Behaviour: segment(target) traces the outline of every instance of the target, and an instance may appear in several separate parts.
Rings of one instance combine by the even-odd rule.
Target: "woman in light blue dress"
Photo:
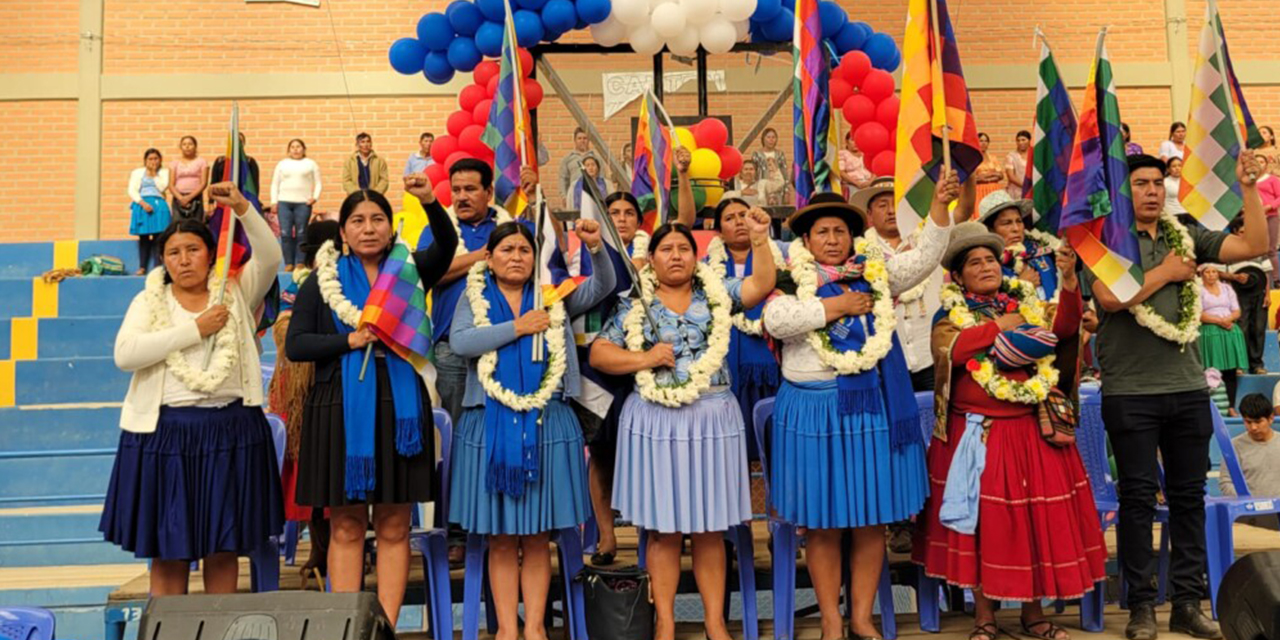
[[[128,187],[128,193],[132,202],[131,207],[130,234],[138,236],[139,266],[136,275],[145,275],[154,259],[157,265],[161,262],[156,254],[155,239],[169,226],[171,217],[170,210],[164,197],[169,185],[169,170],[162,167],[162,153],[153,147],[144,151],[144,166],[136,169],[131,174]]]

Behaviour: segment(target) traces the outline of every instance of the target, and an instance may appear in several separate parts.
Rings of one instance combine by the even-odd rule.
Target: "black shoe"
[[[1125,630],[1125,637],[1129,640],[1156,640],[1158,633],[1154,609],[1152,604],[1143,604],[1131,607],[1129,621]]]
[[[1174,605],[1170,616],[1169,625],[1170,631],[1183,633],[1198,638],[1209,640],[1215,640],[1223,637],[1219,625],[1210,618],[1203,612],[1198,603],[1183,603]]]

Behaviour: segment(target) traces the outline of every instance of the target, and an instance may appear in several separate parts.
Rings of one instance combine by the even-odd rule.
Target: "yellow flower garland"
[[[984,356],[979,356],[966,363],[966,368],[976,383],[991,397],[1001,401],[1034,405],[1044,401],[1048,396],[1050,389],[1059,382],[1060,372],[1053,365],[1056,356],[1051,354],[1036,361],[1036,373],[1025,382],[1013,380],[997,372],[993,362]],[[1040,300],[1031,284],[1016,278],[1005,277],[1000,289],[1019,301],[1018,312],[1030,323],[1042,328],[1048,328],[1044,301]],[[979,317],[969,309],[959,285],[949,284],[943,287],[941,295],[943,309],[947,311],[948,317],[957,327],[964,329],[979,325]]]

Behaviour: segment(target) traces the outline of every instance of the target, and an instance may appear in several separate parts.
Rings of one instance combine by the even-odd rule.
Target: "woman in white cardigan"
[[[144,166],[133,170],[130,177],[127,191],[131,201],[130,234],[138,236],[139,268],[136,275],[144,275],[154,258],[159,262],[156,256],[154,243],[157,236],[169,226],[171,214],[164,195],[168,189],[170,176],[168,168],[162,168],[162,153],[153,147],[144,151]]]
[[[157,240],[164,266],[149,273],[145,288],[131,303],[115,342],[116,366],[133,374],[121,413],[122,433],[99,528],[107,540],[152,562],[150,592],[155,596],[186,593],[190,561],[202,558],[206,593],[235,593],[238,576],[237,556],[247,554],[283,526],[283,513],[277,459],[271,431],[261,407],[263,400],[254,311],[274,281],[282,255],[267,224],[230,181],[211,187],[213,200],[235,211],[249,238],[253,254],[236,279],[227,283],[222,304],[216,303],[220,284],[213,268],[217,245],[207,226],[199,220],[176,220]]]

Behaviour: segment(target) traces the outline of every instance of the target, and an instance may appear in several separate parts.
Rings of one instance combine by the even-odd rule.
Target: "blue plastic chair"
[[[450,573],[448,554],[447,527],[438,527],[431,523],[423,523],[419,520],[410,534],[410,546],[421,554],[427,589],[427,610],[432,637],[438,640],[451,640],[453,636],[453,624]],[[436,512],[441,515],[440,522],[447,522],[452,442],[452,424],[450,416],[445,410],[437,408],[433,410],[433,419],[441,444],[441,459],[437,466],[442,496],[436,504]],[[418,514],[415,509],[414,514],[416,521]]]
[[[771,515],[769,521],[772,537],[772,564],[775,640],[793,640],[795,636],[795,606],[796,554],[801,542],[794,524]],[[766,425],[771,422],[775,405],[775,398],[766,398],[758,402],[753,409],[754,428],[761,464],[764,470],[764,481],[767,505],[771,505],[770,468],[766,451]],[[887,640],[895,640],[897,632],[889,564],[886,560],[882,571],[878,593],[883,637]]]
[[[56,621],[54,615],[46,609],[30,607],[0,607],[0,637],[9,640],[54,640]]]
[[[1105,428],[1101,414],[1101,397],[1097,394],[1082,394],[1079,424],[1076,433],[1076,446],[1088,476],[1101,528],[1104,532],[1117,522],[1119,506],[1117,492],[1109,471]],[[1096,585],[1094,590],[1081,599],[1081,625],[1086,631],[1101,632],[1104,625],[1103,616],[1105,605],[1105,580]]]
[[[249,554],[251,573],[251,591],[256,592],[267,592],[279,590],[279,582],[280,568],[279,564],[281,536],[283,532],[277,532],[269,537],[256,549]],[[271,427],[277,460],[277,470],[282,472],[287,435],[284,420],[274,413],[267,413],[266,417]]]
[[[1208,557],[1209,593],[1215,619],[1218,611],[1218,591],[1224,574],[1235,560],[1233,524],[1239,517],[1272,514],[1280,514],[1280,497],[1254,497],[1249,490],[1241,467],[1232,443],[1230,434],[1220,413],[1215,408],[1212,412],[1215,439],[1221,452],[1222,460],[1221,472],[1229,473],[1237,495],[1206,498],[1206,538]]]

